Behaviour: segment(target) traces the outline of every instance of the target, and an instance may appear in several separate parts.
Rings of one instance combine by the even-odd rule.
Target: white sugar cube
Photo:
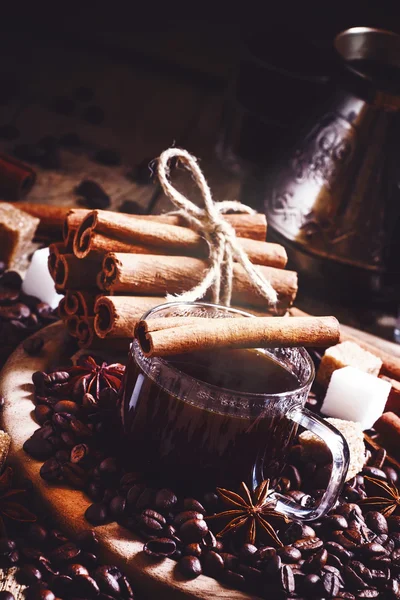
[[[385,406],[391,387],[390,383],[354,367],[349,366],[333,371],[321,411],[324,415],[350,421],[359,422],[364,430],[371,428],[384,411]]]
[[[57,307],[59,302],[63,296],[56,292],[54,282],[48,270],[48,266],[49,248],[43,248],[34,252],[32,259],[25,276],[22,286],[22,291],[27,294],[37,297],[43,302],[47,302],[53,309]]]

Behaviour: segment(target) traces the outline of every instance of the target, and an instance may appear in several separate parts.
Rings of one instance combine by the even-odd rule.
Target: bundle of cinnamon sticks
[[[209,246],[202,236],[188,227],[180,215],[131,215],[99,210],[90,211],[82,209],[60,210],[49,217],[49,228],[57,224],[62,233],[63,241],[50,244],[49,270],[55,282],[57,291],[66,295],[60,303],[59,312],[71,335],[77,337],[80,347],[97,347],[106,341],[116,347],[127,348],[133,335],[135,325],[146,311],[165,302],[165,294],[179,294],[198,284],[208,266]],[[286,251],[281,245],[266,242],[267,223],[264,214],[226,214],[225,218],[235,230],[239,242],[251,261],[271,283],[278,295],[278,302],[273,314],[282,316],[293,303],[297,292],[297,273],[285,269],[287,261]],[[267,302],[252,285],[244,269],[235,262],[233,284],[233,304],[259,315],[269,315]],[[38,209],[36,204],[32,210],[37,214]],[[66,213],[61,223],[62,210]],[[31,211],[26,204],[24,210]]]

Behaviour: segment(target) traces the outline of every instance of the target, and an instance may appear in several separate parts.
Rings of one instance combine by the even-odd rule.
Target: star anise
[[[380,511],[386,518],[394,513],[400,515],[400,492],[396,486],[393,483],[366,476],[364,477],[365,487],[369,497],[361,500],[360,504],[370,510]]]
[[[6,530],[4,520],[6,518],[16,521],[23,522],[36,522],[36,516],[24,506],[21,502],[26,491],[22,489],[13,488],[13,471],[11,467],[7,467],[0,477],[0,535],[6,535]]]
[[[108,364],[104,362],[98,364],[92,356],[85,356],[78,364],[64,370],[70,375],[67,382],[61,385],[57,391],[66,394],[72,393],[73,397],[80,400],[85,393],[93,394],[91,395],[98,401],[100,393],[103,389],[108,388],[118,391],[124,374],[125,366],[119,363]]]
[[[246,484],[242,482],[242,494],[221,488],[217,488],[217,492],[224,504],[231,508],[218,514],[206,518],[209,520],[230,517],[229,523],[216,535],[221,537],[230,532],[235,532],[244,527],[246,528],[246,543],[254,544],[259,533],[263,535],[267,539],[269,543],[279,546],[283,545],[279,538],[275,529],[271,522],[278,524],[284,522],[288,522],[287,517],[275,511],[276,500],[271,497],[271,490],[269,490],[269,479],[262,482],[252,495]]]

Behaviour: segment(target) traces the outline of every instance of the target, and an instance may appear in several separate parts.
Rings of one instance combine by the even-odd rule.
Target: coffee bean
[[[90,456],[90,452],[89,448],[87,444],[82,443],[74,446],[71,450],[70,455],[70,459],[71,463],[76,464],[84,464],[86,459]]]
[[[315,552],[323,547],[323,543],[322,540],[316,537],[315,538],[311,537],[307,537],[302,539],[296,540],[293,544],[294,547],[298,549],[301,553],[305,555]]]
[[[62,481],[63,477],[62,465],[53,457],[44,462],[40,469],[40,475],[45,481],[52,482]]]
[[[390,532],[400,532],[400,516],[399,516],[392,515],[387,518],[387,522],[388,526]]]
[[[332,530],[336,530],[347,529],[348,527],[348,523],[346,519],[343,515],[339,514],[335,514],[328,516],[324,521],[324,527],[326,527]]]
[[[9,270],[2,274],[1,281],[1,285],[13,289],[20,290],[22,285],[22,277],[17,271]]]
[[[203,537],[201,541],[202,547],[207,550],[214,549],[217,547],[217,540],[215,536],[210,529]]]
[[[178,563],[178,567],[180,572],[184,577],[189,579],[193,579],[197,577],[202,573],[202,569],[200,561],[197,557],[191,556],[183,556]]]
[[[323,593],[323,585],[321,579],[318,575],[314,574],[309,574],[303,579],[302,584],[302,589],[305,594],[309,594],[312,597],[321,593]]]
[[[343,503],[335,508],[335,513],[343,515],[346,519],[354,518],[355,515],[359,516],[362,520],[363,518],[363,514],[361,509],[357,504],[351,503]]]
[[[85,517],[90,524],[95,525],[99,525],[105,523],[107,519],[108,515],[107,507],[104,503],[100,502],[96,502],[89,506],[85,512]]]
[[[44,339],[40,336],[33,336],[24,341],[23,346],[23,348],[27,354],[34,356],[38,355],[42,349],[44,344]]]
[[[47,440],[43,439],[38,436],[32,436],[24,442],[23,447],[24,451],[37,460],[46,460],[52,456],[53,452],[53,448]]]
[[[202,548],[200,544],[198,543],[191,543],[185,545],[182,550],[182,554],[185,555],[195,556],[199,558],[201,557],[202,553]]]
[[[220,579],[225,585],[242,590],[245,588],[245,578],[240,574],[236,572],[226,569],[220,575]]]
[[[155,498],[154,505],[156,509],[162,512],[173,510],[176,505],[178,501],[177,497],[174,492],[168,489],[161,489],[157,491]]]
[[[143,214],[144,211],[142,206],[137,202],[134,200],[129,199],[125,199],[120,205],[118,209],[120,213],[129,214]]]
[[[75,189],[75,193],[79,196],[83,197],[87,206],[91,208],[105,209],[109,207],[110,203],[110,197],[106,193],[101,186],[94,181],[90,180],[83,180]]]
[[[348,565],[346,565],[343,572],[344,578],[347,583],[351,589],[360,589],[358,590],[364,589],[368,586],[358,574]]]
[[[355,549],[362,541],[362,536],[357,531],[353,532],[353,535],[348,535],[351,533],[348,529],[345,533],[342,531],[333,531],[332,536],[333,540],[341,545],[346,549],[351,551]]]
[[[302,566],[303,571],[310,573],[319,571],[323,569],[327,562],[328,556],[328,552],[323,548],[313,554],[306,560]]]
[[[78,546],[87,551],[92,551],[97,549],[99,545],[99,540],[96,534],[93,530],[85,530],[78,533],[76,537],[76,542]]]
[[[24,585],[30,585],[37,582],[41,580],[42,576],[40,570],[35,566],[30,564],[26,564],[19,569],[17,576],[19,582]]]
[[[360,545],[359,549],[358,549],[360,553],[369,558],[386,556],[387,554],[385,548],[380,544],[375,542],[371,542]]]
[[[115,570],[113,566],[106,565],[98,567],[94,572],[93,576],[95,580],[98,585],[101,592],[110,596],[118,598],[120,594],[120,588],[117,576],[119,570]]]
[[[50,407],[46,405],[40,404],[35,407],[34,412],[34,417],[38,424],[42,425],[52,417],[53,413],[53,409]]]
[[[387,480],[387,478],[386,474],[382,469],[375,467],[369,466],[365,466],[362,471],[363,474],[368,476],[371,477],[383,480]]]
[[[197,500],[193,498],[185,498],[183,504],[184,511],[194,511],[200,513],[204,515],[206,514],[206,510],[202,504]]]
[[[278,549],[278,551],[277,551],[283,562],[288,563],[294,563],[300,561],[302,557],[302,555],[299,549],[289,545]]]
[[[378,590],[373,588],[367,588],[367,589],[359,591],[357,594],[356,598],[362,600],[360,599],[369,598],[379,598],[380,594]]]
[[[247,564],[251,564],[254,559],[254,556],[257,552],[257,547],[252,544],[246,543],[241,547],[239,554],[239,558],[242,563]]]
[[[203,503],[210,513],[214,512],[217,507],[218,507],[219,499],[218,495],[214,492],[208,492],[204,494],[203,499]]]
[[[176,543],[172,540],[168,538],[160,538],[148,540],[144,546],[144,552],[150,556],[161,557],[172,556],[176,550]]]
[[[80,408],[77,403],[69,400],[60,400],[55,404],[53,408],[55,413],[68,413],[74,415],[76,415],[80,410]]]
[[[70,576],[69,577],[73,578],[78,575],[89,575],[89,572],[87,568],[83,565],[79,563],[73,563],[66,566],[65,571],[66,575]]]
[[[277,575],[280,571],[282,567],[282,562],[280,556],[276,555],[272,557],[268,560],[268,561],[263,569],[264,573],[268,576],[272,577],[272,578]]]
[[[280,572],[281,579],[281,583],[283,590],[287,593],[293,593],[295,590],[295,581],[292,569],[289,565],[283,565],[283,566]]]
[[[220,552],[221,556],[224,562],[226,569],[234,571],[238,569],[239,561],[238,557],[232,554],[225,552]]]
[[[334,574],[329,572],[325,572],[322,577],[322,581],[323,589],[327,597],[331,598],[337,595],[340,589],[339,578]]]
[[[398,476],[397,472],[394,468],[389,466],[385,466],[383,469],[383,470],[386,475],[388,480],[394,484],[396,484],[398,480]]]
[[[377,534],[384,534],[388,533],[388,525],[386,519],[383,514],[377,511],[371,511],[366,514],[365,519],[367,524],[369,528]]]
[[[78,465],[70,462],[66,462],[66,463],[62,465],[62,471],[65,481],[76,489],[82,489],[85,485],[87,477],[86,473],[84,469]]]
[[[153,535],[161,535],[165,524],[166,523],[164,517],[159,513],[150,509],[146,509],[140,516],[138,522],[141,531]]]
[[[255,556],[255,560],[265,561],[268,560],[277,554],[277,550],[275,548],[266,546],[265,547],[259,548]]]
[[[53,591],[58,595],[56,596],[65,597],[70,597],[73,587],[73,580],[70,576],[64,575],[58,575],[52,579],[52,583],[51,583]]]
[[[224,561],[221,555],[214,551],[208,551],[202,559],[202,563],[203,569],[205,574],[211,577],[218,578],[221,573],[224,569]]]
[[[179,527],[186,521],[195,519],[199,520],[203,520],[203,514],[199,512],[195,511],[185,511],[179,513],[175,516],[174,521],[173,520],[175,526]]]
[[[26,596],[26,600],[56,600],[54,593],[50,590],[43,587],[36,587],[36,583],[35,586],[30,586],[27,591]]]
[[[291,544],[296,541],[306,537],[315,537],[315,533],[312,528],[302,523],[296,522],[295,521],[290,523],[284,532],[282,536],[283,541],[288,544]]]
[[[0,591],[0,600],[15,600],[15,599],[14,595],[10,592],[6,591],[2,591],[1,593]]]
[[[80,555],[81,551],[75,544],[71,542],[66,542],[68,543],[63,544],[52,550],[49,556],[50,560],[56,563],[60,563],[69,562],[75,559]]]
[[[126,500],[123,496],[117,495],[111,501],[109,505],[109,510],[112,517],[116,520],[118,520],[124,513],[126,505]]]
[[[208,527],[206,522],[202,519],[189,519],[182,524],[179,529],[179,534],[182,540],[187,543],[196,542],[200,542],[205,534],[208,532]]]
[[[91,576],[85,575],[76,575],[73,580],[73,584],[75,595],[81,598],[90,599],[95,598],[100,592],[99,586],[95,580]]]

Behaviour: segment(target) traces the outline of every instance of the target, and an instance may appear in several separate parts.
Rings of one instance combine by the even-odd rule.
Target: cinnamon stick
[[[97,336],[101,338],[127,337],[132,338],[134,329],[137,323],[147,311],[161,304],[165,303],[165,298],[157,296],[99,296],[96,301],[94,309],[95,315],[94,328]],[[255,314],[258,316],[266,316],[269,314],[263,310]]]
[[[130,294],[153,295],[177,294],[191,288],[202,280],[208,263],[191,257],[138,255],[110,253],[104,257],[102,268],[98,278],[98,284],[100,288],[108,292],[126,295]],[[290,271],[262,266],[258,266],[260,273],[270,280],[271,284],[278,293],[277,314],[283,314],[293,302],[297,292],[297,273]],[[234,263],[232,303],[242,306],[251,306],[267,308],[266,301],[252,285],[246,272],[239,264]]]
[[[78,342],[79,347],[84,348],[90,347],[92,345],[95,335],[93,324],[95,319],[92,317],[81,317],[78,321],[76,331],[76,335]]]
[[[70,209],[69,207],[51,205],[42,203],[24,202],[19,202],[14,205],[21,210],[35,217],[40,219],[40,221],[34,236],[43,239],[57,239],[62,240],[62,234],[63,224]]]
[[[81,261],[72,254],[60,254],[56,263],[54,274],[51,273],[55,282],[55,287],[58,292],[63,292],[68,289],[92,290],[96,290],[97,273],[101,262],[97,259],[86,259]]]
[[[75,315],[79,317],[86,317],[93,316],[94,312],[94,305],[97,297],[89,292],[81,291],[75,291],[67,290],[65,297],[65,310],[66,314],[70,316]]]
[[[78,258],[83,258],[91,252],[102,252],[112,250],[116,252],[181,255],[209,258],[209,247],[203,237],[190,229],[185,227],[141,219],[136,216],[114,213],[106,211],[92,211],[84,219],[75,234],[73,244],[73,252]],[[260,264],[284,268],[287,261],[286,250],[280,245],[243,238],[237,238],[238,242],[254,264]]]
[[[186,317],[182,318],[177,326],[177,318],[174,318],[169,328],[168,319],[150,319],[146,321],[140,321],[135,330],[135,334],[143,351],[146,356],[168,356],[205,350],[274,347],[294,347],[298,346],[327,347],[338,342],[339,338],[339,323],[335,317],[294,317],[289,319],[284,317],[256,317],[252,318],[242,317],[230,319],[200,319],[198,323],[193,323],[186,325]]]
[[[76,337],[77,337],[77,331],[78,325],[80,320],[78,316],[74,315],[72,316],[68,316],[66,320],[64,320],[64,325],[65,323],[68,332],[71,336]]]
[[[73,239],[76,232],[82,221],[90,211],[86,209],[80,209],[74,208],[68,210],[65,216],[62,226],[62,235],[64,242],[65,246],[68,250],[68,251],[72,252]]]
[[[30,166],[12,156],[0,153],[0,196],[8,200],[17,200],[25,196],[30,191],[36,180],[36,173]]]
[[[101,338],[121,338],[125,337],[132,338],[135,325],[147,311],[156,306],[165,303],[165,299],[161,297],[157,296],[100,296],[96,301],[94,308],[95,315],[94,328],[96,335]]]
[[[64,246],[62,242],[57,242],[49,245],[48,269],[53,279],[55,278],[56,268],[57,268],[57,264],[60,254],[63,254],[65,250]]]
[[[81,214],[81,220],[89,213],[89,210],[72,207],[48,205],[48,204],[28,202],[19,202],[15,205],[20,209],[29,214],[40,219],[40,223],[36,232],[39,236],[65,239],[69,225],[65,223],[69,215],[74,214]],[[267,227],[266,216],[260,213],[252,214],[240,213],[242,214],[231,214],[223,215],[226,220],[232,225],[239,237],[248,238],[261,241],[265,241],[266,237]],[[135,215],[135,218],[181,226],[188,226],[186,221],[181,215],[177,215],[159,214],[161,215]],[[72,217],[69,221],[70,227],[74,226],[74,233],[81,222],[77,221],[73,224],[74,219]]]

